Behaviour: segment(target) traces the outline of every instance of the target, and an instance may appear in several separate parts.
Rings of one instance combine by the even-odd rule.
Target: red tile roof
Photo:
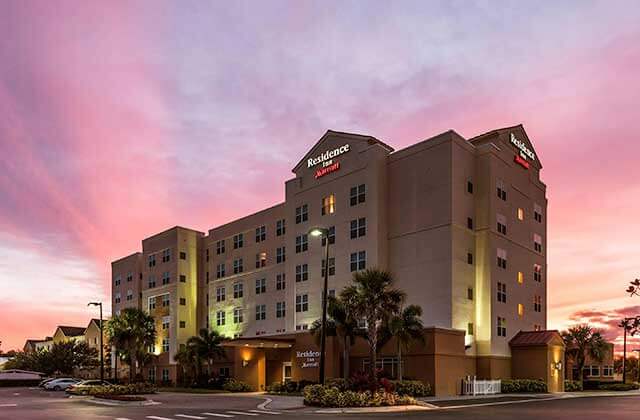
[[[543,331],[521,331],[512,338],[509,342],[510,346],[523,346],[542,345],[546,345],[550,343],[556,339],[562,340],[560,333],[556,330],[545,330]]]

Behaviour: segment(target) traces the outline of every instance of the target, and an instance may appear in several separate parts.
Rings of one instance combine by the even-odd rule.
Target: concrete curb
[[[138,401],[120,401],[103,399],[95,398],[89,398],[80,400],[90,403],[99,405],[129,407],[134,406],[147,406],[160,405],[163,403],[152,400]]]
[[[340,408],[335,408],[316,410],[312,412],[322,414],[354,414],[377,413],[390,413],[414,411],[426,411],[433,410],[434,408],[422,405],[406,405],[402,406],[395,406],[373,407],[362,407]]]
[[[257,406],[258,409],[267,410],[268,410],[268,405],[270,405],[273,400],[271,398],[265,397],[265,401]]]

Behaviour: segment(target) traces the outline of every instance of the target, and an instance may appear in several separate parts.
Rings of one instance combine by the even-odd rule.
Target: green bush
[[[330,378],[325,381],[326,386],[338,388],[341,391],[346,391],[351,389],[351,385],[349,380],[342,378]]]
[[[374,392],[366,391],[362,392],[349,390],[341,391],[337,386],[319,385],[310,385],[304,388],[304,402],[306,405],[326,407],[361,407],[382,406],[405,405],[414,404],[417,402],[412,397],[406,396],[401,396],[393,392],[388,392],[381,390]]]
[[[391,381],[394,387],[395,393],[402,396],[404,395],[412,397],[422,397],[427,396],[431,394],[431,388],[429,384],[414,380],[404,380],[402,381]]]
[[[612,384],[603,384],[599,385],[598,389],[600,390],[609,391],[625,391],[636,390],[640,388],[640,386],[636,383],[614,383]]]
[[[583,385],[580,381],[566,380],[564,382],[564,388],[565,392],[574,392],[583,391]]]
[[[133,395],[151,394],[156,392],[155,388],[152,384],[142,383],[134,383],[136,384],[122,385],[92,386],[88,387],[83,387],[83,392],[85,395],[98,396]]]
[[[237,380],[233,378],[229,378],[223,385],[223,389],[230,392],[249,392],[253,390],[250,385],[244,382]]]
[[[548,392],[547,383],[540,379],[536,380],[528,379],[506,379],[501,381],[501,393],[544,393]]]

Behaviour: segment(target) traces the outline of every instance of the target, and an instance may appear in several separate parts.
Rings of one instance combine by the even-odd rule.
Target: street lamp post
[[[323,283],[322,300],[321,336],[321,344],[319,370],[319,383],[324,385],[325,381],[325,361],[326,339],[327,308],[329,265],[329,230],[326,228],[315,227],[310,230],[309,234],[316,237],[324,238],[325,242],[324,275]]]
[[[100,377],[101,381],[104,381],[104,359],[103,336],[103,321],[102,302],[90,302],[87,306],[99,306],[100,316],[100,323],[99,327],[100,331],[100,337],[99,341],[100,347]]]

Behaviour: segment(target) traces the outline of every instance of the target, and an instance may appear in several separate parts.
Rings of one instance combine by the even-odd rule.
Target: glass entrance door
[[[290,381],[291,381],[292,377],[292,363],[290,362],[283,362],[283,377],[282,379],[283,383]]]

